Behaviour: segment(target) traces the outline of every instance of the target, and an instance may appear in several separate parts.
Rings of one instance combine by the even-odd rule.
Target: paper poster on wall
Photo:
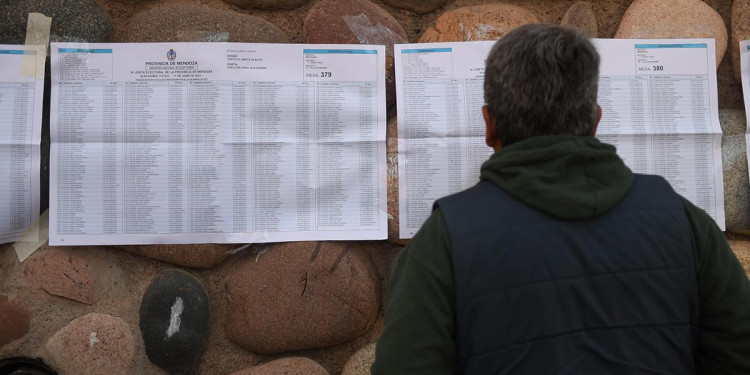
[[[24,63],[36,68],[36,51],[17,45],[0,45],[0,122],[0,176],[4,176],[0,181],[0,243],[14,242],[22,237],[32,240],[38,233],[27,233],[39,218],[40,196],[40,152],[44,77],[37,78],[35,74],[25,75],[21,74]]]
[[[741,80],[742,87],[746,111],[746,124],[750,122],[750,111],[746,110],[750,107],[750,39],[745,41],[740,41]],[[750,128],[746,128],[746,132],[745,136],[746,140],[746,150],[748,150],[747,146],[750,146]],[[746,156],[750,167],[750,154]]]
[[[709,213],[723,230],[724,224],[723,180],[721,162],[721,130],[718,118],[718,98],[713,39],[671,40],[621,40],[595,39],[594,43],[601,57],[598,101],[603,113],[596,137],[616,146],[625,163],[635,172],[661,175],[669,181],[676,191]],[[482,113],[485,60],[494,42],[459,42],[395,45],[399,147],[399,198],[400,238],[411,238],[430,214],[434,200],[470,187],[479,181],[480,166],[493,152],[485,145]]]
[[[266,242],[309,240],[372,240],[386,237],[384,46],[363,45],[305,45],[216,43],[92,44],[56,44],[52,44],[50,244],[57,245]]]

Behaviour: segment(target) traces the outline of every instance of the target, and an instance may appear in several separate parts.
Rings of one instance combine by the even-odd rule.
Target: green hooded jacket
[[[436,209],[400,255],[389,281],[384,329],[376,345],[376,361],[371,370],[374,375],[413,374],[455,374],[455,367],[453,271],[451,261],[450,239],[440,209]],[[598,216],[610,209],[627,193],[633,181],[633,174],[616,154],[614,147],[600,142],[595,137],[545,136],[528,139],[503,148],[482,165],[480,179],[491,181],[518,200],[550,215],[566,220],[580,220]],[[694,354],[697,374],[750,374],[750,282],[720,229],[705,212],[683,199],[686,215],[691,225],[693,246],[701,305],[701,314]]]

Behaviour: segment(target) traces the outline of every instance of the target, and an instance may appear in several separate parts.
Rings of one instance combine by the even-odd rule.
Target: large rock
[[[18,298],[10,300],[7,295],[0,295],[0,347],[22,337],[29,331],[29,326],[31,314],[28,305]]]
[[[730,240],[728,241],[733,251],[742,265],[747,275],[750,277],[750,241],[746,239],[742,240]]]
[[[151,283],[145,293],[140,306],[140,327],[147,356],[152,363],[172,374],[196,374],[208,335],[210,320],[210,303],[207,292],[200,282],[188,273],[180,270],[170,269],[161,272]]]
[[[316,362],[310,359],[302,357],[290,357],[275,360],[262,365],[255,366],[231,373],[230,375],[329,375],[328,371]]]
[[[743,234],[750,234],[750,185],[748,182],[748,171],[746,151],[746,141],[745,136],[730,135],[722,137],[722,156],[725,210],[725,216],[726,230],[731,232]]]
[[[750,0],[735,0],[732,2],[731,13],[731,55],[735,78],[736,78],[737,82],[741,82],[741,72],[740,55],[739,42],[741,41],[750,39]]]
[[[366,0],[324,0],[312,7],[306,17],[303,29],[304,43],[335,44],[367,44],[386,45],[386,96],[388,108],[393,108],[396,100],[395,89],[395,76],[393,52],[393,44],[408,43],[408,38],[406,32],[396,19],[383,9]]]
[[[732,109],[720,109],[719,111],[720,127],[721,125],[723,135],[740,135],[744,136],[746,132],[746,120],[747,122],[745,111]]]
[[[626,39],[662,39],[685,38],[714,38],[716,42],[716,65],[718,69],[727,47],[727,30],[721,16],[712,8],[701,0],[635,0],[626,11],[615,34],[615,38]]]
[[[585,1],[580,1],[576,3],[566,12],[561,21],[561,26],[574,29],[591,38],[597,38],[599,33],[596,18],[590,4]]]
[[[120,318],[108,314],[90,313],[72,321],[66,326],[52,336],[47,343],[46,347],[56,368],[65,374],[95,375],[102,374],[133,374],[133,361],[135,354],[135,341],[128,324]]]
[[[305,3],[308,0],[224,0],[228,2],[244,8],[254,8],[270,10],[283,9],[294,9]]]
[[[379,281],[372,261],[358,242],[290,242],[270,245],[256,256],[248,255],[238,261],[227,275],[224,288],[226,297],[227,309],[225,325],[228,338],[242,347],[254,353],[270,354],[331,346],[351,340],[361,335],[373,324],[379,311],[380,299]]]
[[[375,349],[376,345],[375,343],[371,343],[360,349],[350,357],[344,365],[341,375],[369,375],[371,366],[375,363]]]
[[[28,285],[39,287],[51,294],[64,297],[90,305],[97,301],[97,287],[98,271],[83,258],[75,254],[74,249],[54,249],[35,253],[25,262],[24,277]]]
[[[748,169],[746,149],[745,126],[746,120],[744,111],[738,110],[720,110],[720,120],[723,132],[722,143],[722,156],[726,230],[735,233],[750,234],[750,182],[748,174]]]
[[[157,260],[185,267],[204,269],[212,268],[221,263],[228,257],[231,251],[242,245],[212,244],[199,244],[181,245],[159,244],[153,245],[117,246],[117,248],[131,253]]]
[[[386,131],[387,169],[387,200],[388,222],[388,242],[400,245],[406,244],[409,240],[401,240],[399,234],[400,229],[399,218],[399,186],[398,163],[398,143],[397,120],[395,117],[388,121]]]
[[[391,6],[395,7],[410,10],[422,14],[430,12],[438,8],[447,2],[447,0],[383,0],[383,2]]]
[[[201,6],[169,4],[151,9],[133,16],[129,21],[129,26],[120,39],[124,42],[234,42],[257,43],[284,43],[289,41],[278,27],[260,18],[235,12],[215,9]]]
[[[489,4],[465,7],[444,13],[437,20],[435,26],[427,29],[419,40],[420,43],[437,42],[449,42],[483,40],[496,40],[515,28],[527,24],[540,22],[537,17],[521,7],[505,4]]]
[[[50,41],[93,42],[107,42],[113,27],[112,21],[104,10],[93,0],[4,0],[0,6],[0,33],[0,43],[9,44],[24,44],[26,36],[26,30],[28,14],[32,12],[38,12],[52,18],[50,37]]]

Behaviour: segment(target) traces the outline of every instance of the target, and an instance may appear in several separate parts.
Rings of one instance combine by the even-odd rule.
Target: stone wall
[[[72,374],[158,374],[170,372],[198,372],[202,374],[365,374],[373,359],[373,345],[382,327],[383,304],[390,268],[404,241],[397,240],[395,220],[389,222],[389,242],[307,242],[261,245],[163,245],[115,247],[43,247],[21,264],[10,244],[0,247],[0,359],[19,356],[38,357],[61,373]],[[583,3],[569,0],[345,0],[6,0],[0,7],[0,43],[24,43],[26,14],[34,10],[53,17],[52,41],[108,42],[200,41],[320,43],[393,43],[495,39],[520,24],[536,22],[568,25],[592,36],[634,38],[713,37],[717,40],[719,103],[724,134],[723,153],[728,234],[732,247],[750,273],[750,221],[750,199],[744,139],[745,117],[741,88],[736,75],[738,40],[750,37],[750,0],[617,0]],[[397,218],[397,168],[395,156],[395,104],[391,57],[388,62],[388,123],[389,213]],[[47,147],[49,118],[44,123]]]

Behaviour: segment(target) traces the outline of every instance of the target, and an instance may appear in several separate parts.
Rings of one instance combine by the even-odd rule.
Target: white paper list
[[[724,216],[721,158],[721,130],[719,125],[713,40],[593,40],[601,58],[598,102],[604,112],[596,134],[602,140],[617,146],[617,152],[634,172],[656,174],[665,177],[679,193],[709,213],[723,230]],[[396,45],[396,67],[399,145],[399,190],[400,238],[411,238],[430,214],[433,202],[437,199],[467,188],[478,182],[481,165],[493,152],[485,145],[482,113],[484,62],[494,42],[466,42]]]
[[[708,213],[724,231],[725,225],[723,178],[721,154],[721,130],[718,114],[718,102],[714,39],[656,40],[619,40],[595,39],[594,43],[601,57],[598,102],[602,109],[602,118],[597,129],[597,137],[617,147],[617,152],[634,172],[661,175],[668,181],[677,192]]]
[[[293,45],[210,43],[161,43],[153,44],[52,44],[52,71],[50,243],[54,245],[267,242],[307,240],[352,240],[385,239],[386,233],[384,47],[361,45]]]
[[[434,200],[470,187],[478,182],[481,164],[492,154],[492,149],[486,146],[484,138],[485,128],[481,108],[484,104],[483,89],[485,59],[494,42],[481,40],[480,42],[395,45],[395,62],[397,85],[399,176],[399,221],[401,238],[411,238],[429,216]]]
[[[742,85],[747,123],[750,123],[750,97],[750,40],[739,41],[740,52],[741,72],[741,81]],[[746,150],[750,150],[750,127],[747,127],[745,136],[746,140]],[[750,153],[745,152],[747,155],[748,165],[750,165]]]
[[[40,154],[43,88],[44,78],[20,76],[21,64],[35,64],[35,51],[24,51],[24,46],[12,45],[0,45],[0,121],[0,173],[3,177],[0,181],[0,243],[17,241],[32,225],[39,218],[40,192]]]

